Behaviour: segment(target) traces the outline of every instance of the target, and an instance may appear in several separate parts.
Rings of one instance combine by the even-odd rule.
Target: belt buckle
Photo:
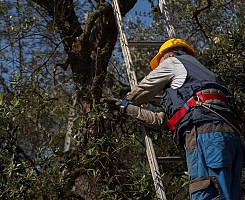
[[[202,106],[202,102],[200,98],[196,93],[195,96],[192,97],[196,100],[196,105],[200,106],[201,104]]]

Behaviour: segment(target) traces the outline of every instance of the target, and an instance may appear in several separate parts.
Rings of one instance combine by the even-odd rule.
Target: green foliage
[[[2,199],[42,199],[44,188],[49,188],[46,175],[49,170],[50,175],[53,173],[52,170],[56,170],[61,166],[55,165],[51,168],[46,169],[51,163],[55,156],[53,153],[59,149],[58,141],[56,141],[56,146],[52,145],[52,140],[61,136],[58,136],[59,131],[54,129],[54,114],[52,114],[50,108],[54,108],[55,100],[49,99],[48,97],[44,98],[39,94],[35,94],[33,88],[29,87],[28,89],[21,91],[19,95],[11,94],[2,99],[2,103],[0,106],[1,117],[0,118],[1,123],[0,130],[1,134],[0,141],[0,150],[1,154],[0,159],[1,164],[0,183],[2,188],[0,195]],[[53,129],[53,133],[49,131]],[[61,184],[57,182],[58,185]]]
[[[55,64],[64,62],[66,58],[54,19],[49,16],[47,11],[28,1],[19,0],[15,2],[5,1],[0,4],[1,29],[0,102],[0,199],[7,199],[102,199],[106,200],[133,199],[157,199],[151,174],[146,156],[144,142],[138,123],[130,118],[113,113],[101,105],[95,103],[90,94],[86,94],[85,101],[77,103],[72,97],[77,96],[71,70],[64,71]],[[244,126],[244,44],[243,2],[212,1],[212,5],[196,15],[198,10],[206,6],[207,1],[168,1],[172,20],[177,36],[188,40],[196,49],[198,59],[217,74],[222,79],[232,92],[235,98],[236,106],[236,112],[242,125]],[[137,19],[125,21],[128,38],[136,41],[141,40],[162,41],[168,38],[165,28],[162,23],[162,16],[153,1],[149,1],[152,6],[152,12],[137,13]],[[167,195],[167,199],[188,199],[188,177],[185,163],[167,163],[160,166],[160,169]],[[106,79],[99,87],[103,87],[103,95],[122,98],[129,89],[125,67],[120,55],[120,51],[116,47],[115,55],[111,58]],[[157,156],[180,156],[184,152],[173,142],[171,133],[151,130],[152,137]],[[145,48],[131,47],[136,72],[139,81],[150,71],[149,62],[158,50],[158,46]],[[94,10],[94,6],[83,1],[81,5],[77,1],[75,9],[79,13],[85,9]],[[65,138],[69,138],[71,142],[70,151],[63,152]],[[152,23],[142,21],[140,16],[151,17]],[[71,132],[67,135],[69,122],[71,122]]]

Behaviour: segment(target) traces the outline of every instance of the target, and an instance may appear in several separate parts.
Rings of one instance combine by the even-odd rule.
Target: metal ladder
[[[146,128],[141,124],[141,131],[144,136],[146,148],[146,152],[148,159],[155,188],[158,199],[162,200],[166,200],[166,196],[161,176],[159,170],[158,163],[173,162],[181,162],[184,160],[180,157],[161,157],[157,159],[156,156],[152,141]],[[112,3],[113,8],[119,34],[119,38],[122,51],[126,67],[126,69],[131,89],[137,84],[137,80],[135,72],[133,66],[133,64],[129,48],[129,43],[127,39],[126,35],[123,29],[123,25],[121,13],[119,7],[118,0],[113,0]],[[168,34],[169,38],[175,37],[174,27],[171,24],[170,19],[165,0],[159,0],[159,6],[161,11],[164,16],[164,23],[166,27]],[[157,42],[130,42],[130,45],[139,46],[159,46],[163,43]]]

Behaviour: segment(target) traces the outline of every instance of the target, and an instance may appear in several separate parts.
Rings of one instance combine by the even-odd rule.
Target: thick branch
[[[86,93],[91,90],[86,86],[92,86],[96,89],[93,92],[100,96],[101,92],[101,86],[103,83],[106,73],[106,69],[117,39],[117,30],[114,18],[114,16],[111,4],[104,2],[96,5],[97,7],[95,11],[89,14],[82,27],[78,20],[74,8],[72,0],[33,0],[45,9],[46,9],[48,14],[53,18],[55,27],[57,27],[66,51],[68,55],[68,58],[66,62],[66,66],[70,66],[72,70],[75,83],[78,89]],[[124,16],[135,4],[138,0],[129,0],[127,1],[121,1],[120,4],[122,16]],[[79,40],[80,44],[76,44]],[[76,49],[72,47],[80,47]],[[85,91],[87,87],[88,91]]]
[[[55,25],[58,29],[58,31],[61,37],[61,39],[66,38],[64,41],[65,49],[66,52],[69,53],[72,43],[74,40],[74,38],[79,36],[82,32],[81,25],[78,20],[78,18],[76,14],[74,9],[73,0],[34,0],[32,1],[36,3],[45,9],[48,13],[51,18],[52,16]]]

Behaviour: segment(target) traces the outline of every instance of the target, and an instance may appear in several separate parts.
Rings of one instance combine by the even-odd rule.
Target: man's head
[[[195,54],[194,49],[185,41],[181,39],[175,38],[174,38],[165,42],[160,48],[156,56],[151,60],[150,65],[152,69],[154,69],[159,65],[161,58],[166,59],[167,57],[171,57],[174,56],[174,52],[179,50],[183,50],[190,54],[190,55],[194,56]]]

